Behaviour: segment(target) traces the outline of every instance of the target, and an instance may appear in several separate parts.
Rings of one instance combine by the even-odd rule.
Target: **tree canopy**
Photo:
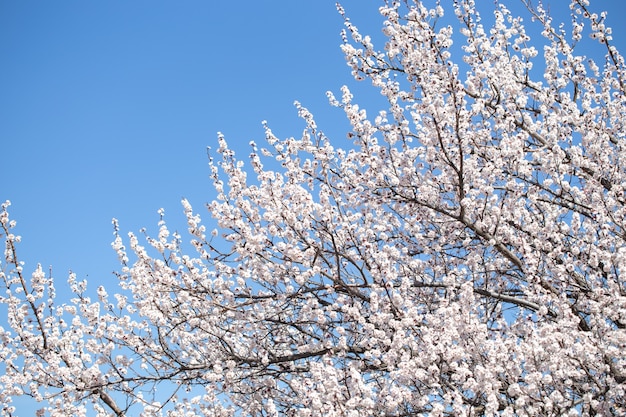
[[[626,415],[626,250],[626,74],[623,58],[612,44],[611,31],[587,0],[570,0],[571,21],[561,25],[541,6],[523,2],[528,12],[519,18],[502,3],[481,11],[472,0],[460,0],[448,5],[409,0],[382,3],[384,45],[376,45],[346,17],[342,48],[355,79],[369,81],[388,103],[387,110],[368,115],[345,86],[339,98],[328,92],[330,103],[342,109],[351,126],[346,139],[326,138],[307,109],[295,103],[306,127],[299,137],[279,139],[266,124],[264,144],[254,144],[247,163],[237,158],[221,135],[209,166],[218,197],[207,206],[218,227],[209,232],[189,203],[183,199],[189,237],[172,232],[162,220],[156,237],[122,236],[116,223],[114,248],[120,258],[119,288],[100,287],[90,294],[85,281],[69,276],[73,299],[62,304],[55,299],[55,281],[39,267],[29,278],[18,259],[18,244],[5,202],[0,214],[5,250],[1,273],[10,328],[0,328],[0,352],[4,368],[0,378],[1,415],[14,415],[11,398],[28,395],[43,403],[41,415],[96,415],[189,416],[501,416]],[[579,54],[576,46],[590,38],[603,52],[603,61]]]

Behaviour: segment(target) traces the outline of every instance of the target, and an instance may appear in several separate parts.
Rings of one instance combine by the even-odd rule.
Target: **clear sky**
[[[70,1],[0,0],[0,200],[12,200],[11,215],[18,222],[17,233],[23,237],[18,252],[30,272],[39,261],[46,268],[52,264],[55,277],[64,282],[70,268],[94,288],[101,284],[115,286],[113,271],[120,267],[109,243],[113,240],[111,218],[118,217],[122,231],[156,230],[157,210],[163,206],[172,228],[185,229],[180,200],[184,196],[208,220],[203,204],[214,198],[207,165],[206,147],[216,145],[216,132],[221,131],[246,160],[249,140],[263,141],[262,119],[281,137],[300,135],[303,126],[292,104],[296,99],[313,112],[321,128],[336,141],[344,140],[347,127],[342,111],[328,106],[325,91],[338,92],[343,84],[355,85],[339,48],[343,23],[332,0],[149,1],[145,0]],[[381,21],[377,12],[380,2],[368,0],[348,0],[342,2],[354,23],[379,37]],[[598,0],[594,8],[607,10],[617,44],[625,45],[626,30],[621,26],[626,6],[623,0]],[[356,93],[355,101],[366,106],[372,95]]]
[[[18,222],[17,232],[24,237],[19,252],[31,267],[37,262],[54,266],[55,276],[64,277],[69,269],[100,282],[114,279],[109,272],[118,265],[110,244],[112,237],[111,218],[118,217],[123,231],[156,226],[158,208],[164,207],[171,222],[182,221],[181,197],[187,197],[198,210],[214,197],[208,174],[206,147],[215,145],[218,130],[247,158],[249,140],[263,141],[262,120],[267,120],[280,137],[300,134],[303,126],[292,104],[296,99],[311,109],[330,130],[345,123],[340,110],[328,107],[325,91],[336,90],[352,80],[339,47],[343,22],[332,1],[181,1],[113,1],[100,2],[70,1],[1,1],[0,9],[0,200],[12,200],[11,214]],[[356,18],[376,19],[378,3],[349,1],[345,5]]]

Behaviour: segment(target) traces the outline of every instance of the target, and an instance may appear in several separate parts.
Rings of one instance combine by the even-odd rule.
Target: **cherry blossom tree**
[[[343,50],[354,77],[371,82],[389,104],[373,117],[355,103],[347,86],[329,101],[343,110],[351,125],[347,141],[326,138],[304,106],[295,105],[306,126],[299,138],[278,139],[266,124],[264,145],[253,147],[247,164],[239,161],[222,136],[209,164],[218,198],[207,206],[218,227],[209,232],[188,202],[183,201],[191,244],[161,221],[157,237],[116,234],[113,245],[121,261],[118,289],[98,287],[92,294],[74,275],[68,279],[74,298],[66,303],[55,301],[55,281],[39,267],[28,279],[15,251],[18,241],[4,203],[0,216],[6,246],[2,272],[10,329],[0,329],[0,351],[4,368],[0,380],[2,416],[14,415],[10,398],[25,395],[47,404],[41,415],[87,415],[93,408],[97,415],[242,416],[495,416],[626,415],[626,215],[626,95],[624,59],[615,48],[603,14],[596,14],[586,0],[570,1],[571,21],[559,26],[542,6],[528,4],[524,21],[500,3],[481,16],[473,0],[458,0],[448,5],[389,1],[381,7],[386,43],[377,47],[346,17]],[[579,54],[577,44],[591,41],[604,52],[602,62]]]

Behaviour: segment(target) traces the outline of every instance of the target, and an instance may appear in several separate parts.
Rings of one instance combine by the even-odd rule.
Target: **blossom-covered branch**
[[[355,79],[369,81],[385,98],[389,107],[371,116],[356,103],[348,86],[341,89],[341,98],[328,93],[331,104],[342,109],[351,125],[347,141],[327,138],[304,106],[295,104],[307,127],[299,138],[278,139],[265,123],[265,145],[253,143],[248,165],[239,160],[221,135],[209,165],[217,197],[207,207],[218,226],[210,234],[187,200],[182,201],[192,247],[191,254],[180,234],[171,233],[162,219],[156,237],[121,236],[117,225],[114,246],[121,263],[119,289],[98,287],[98,300],[90,300],[83,283],[70,276],[69,284],[76,297],[67,304],[55,305],[53,280],[37,268],[29,284],[24,278],[5,204],[0,217],[6,244],[2,274],[11,328],[0,333],[0,353],[6,358],[0,393],[4,415],[11,415],[10,396],[27,395],[48,403],[51,415],[86,415],[90,401],[100,414],[128,415],[139,408],[144,415],[253,416],[449,416],[626,415],[626,244],[626,96],[623,58],[613,45],[605,14],[596,14],[586,0],[571,0],[571,25],[558,25],[544,8],[524,2],[536,34],[500,3],[484,19],[473,0],[456,1],[449,6],[409,0],[383,3],[385,45],[376,45],[346,17],[342,48]],[[603,62],[579,54],[577,47],[585,36],[602,48]]]

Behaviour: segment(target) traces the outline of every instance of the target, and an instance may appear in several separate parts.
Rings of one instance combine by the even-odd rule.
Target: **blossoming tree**
[[[68,279],[75,298],[63,305],[55,301],[54,281],[39,267],[29,279],[19,261],[6,203],[0,217],[6,247],[2,272],[10,328],[0,330],[2,416],[12,415],[11,397],[26,395],[44,403],[43,415],[87,415],[92,408],[98,415],[245,416],[403,416],[434,415],[501,416],[626,415],[626,78],[623,58],[612,44],[611,31],[584,0],[571,0],[571,22],[558,27],[544,9],[527,4],[529,29],[502,4],[483,21],[473,0],[462,0],[445,10],[435,3],[390,1],[381,8],[387,42],[380,50],[346,18],[343,49],[355,78],[369,80],[388,102],[388,109],[369,118],[346,87],[331,103],[343,109],[352,126],[347,141],[329,140],[318,128],[308,110],[296,105],[307,126],[300,138],[279,139],[266,127],[266,146],[253,149],[246,167],[238,160],[222,136],[210,167],[218,198],[207,206],[219,227],[209,233],[188,203],[183,200],[192,246],[161,222],[158,236],[141,239],[130,233],[127,243],[119,234],[113,245],[122,263],[119,289],[99,287],[91,299],[84,282]],[[576,45],[590,37],[605,52],[602,63],[576,53]]]

